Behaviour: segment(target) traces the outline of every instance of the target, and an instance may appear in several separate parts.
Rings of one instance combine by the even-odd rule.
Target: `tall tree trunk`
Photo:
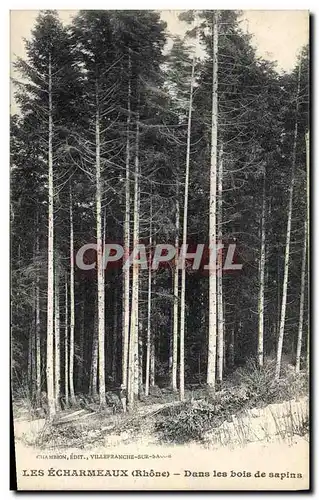
[[[141,321],[139,322],[138,337],[138,394],[140,399],[143,395],[144,390],[143,381],[143,335],[142,337],[143,325]]]
[[[119,357],[119,347],[118,349],[119,336],[118,305],[118,290],[119,289],[115,288],[114,295],[113,328],[113,335],[112,358],[112,377],[114,382],[116,382],[118,377],[117,372],[117,364]]]
[[[104,276],[103,253],[102,228],[102,189],[101,166],[100,141],[100,123],[99,100],[99,91],[97,81],[96,84],[96,108],[95,129],[96,151],[96,228],[97,250],[97,270],[98,292],[98,347],[99,369],[99,394],[101,407],[106,406],[105,369],[105,289]]]
[[[298,126],[299,95],[300,89],[301,61],[299,67],[298,82],[296,100],[296,110],[295,121],[294,136],[292,158],[291,180],[289,194],[288,214],[285,251],[284,272],[282,295],[281,310],[279,334],[277,350],[275,377],[278,380],[280,376],[282,352],[283,346],[285,322],[286,315],[287,295],[288,284],[289,266],[291,231],[293,205],[293,195],[295,179],[296,152],[297,148]]]
[[[64,344],[64,348],[65,358],[64,356],[65,364],[64,368],[65,370],[65,375],[64,379],[65,387],[65,404],[67,408],[69,405],[69,350],[68,327],[68,317],[69,313],[68,308],[68,283],[67,272],[65,278],[65,325]]]
[[[80,329],[79,350],[79,361],[78,382],[78,386],[81,391],[83,391],[84,386],[83,382],[84,376],[84,326],[85,316],[84,303],[83,301],[80,305],[81,310],[80,313]]]
[[[155,337],[154,332],[151,332],[151,343],[150,362],[150,387],[154,387],[155,385],[155,357],[156,359],[155,350]]]
[[[209,285],[209,322],[208,345],[207,378],[207,384],[214,392],[215,388],[216,366],[216,321],[217,311],[216,294],[217,290],[216,283],[216,267],[212,257],[216,251],[216,203],[217,157],[217,139],[218,117],[218,13],[214,10],[213,27],[213,76],[212,99],[211,139],[210,180],[209,211],[209,242],[211,250],[210,254]]]
[[[186,150],[185,180],[184,191],[183,223],[182,245],[185,253],[186,253],[187,234],[188,212],[188,202],[189,180],[190,155],[191,143],[192,106],[193,104],[193,92],[195,76],[196,48],[197,50],[197,38],[196,40],[196,44],[193,56],[192,63],[190,87],[190,92],[188,114],[187,141]],[[181,271],[181,289],[180,322],[180,364],[179,377],[180,381],[179,390],[179,396],[181,401],[184,401],[185,397],[185,361],[184,357],[185,321],[185,306],[186,284],[186,271],[185,258]]]
[[[73,203],[71,189],[70,190],[70,336],[69,359],[69,384],[70,396],[71,404],[75,404],[74,379],[74,343],[75,321],[75,308],[74,285],[74,240],[73,217]]]
[[[140,375],[142,372],[140,364],[141,358],[140,354],[141,350],[141,330],[139,310],[139,265],[137,265],[135,270],[136,274],[135,282],[136,284],[136,292],[135,297],[136,307],[135,330],[135,373],[134,394],[141,396],[143,388],[143,384],[140,384]],[[136,227],[136,234],[135,245],[139,243],[140,235],[139,230],[140,219],[139,215],[140,211],[140,178],[139,155],[139,112],[137,118],[136,130],[135,161],[135,186],[137,193]],[[135,211],[135,204],[134,206],[134,213]]]
[[[91,366],[90,381],[90,393],[94,400],[98,397],[97,386],[98,364],[98,327],[97,310],[94,315],[94,325],[93,332],[92,351]]]
[[[309,250],[309,233],[308,229],[309,219],[309,195],[310,197],[309,188],[310,163],[309,137],[309,131],[307,131],[305,135],[306,149],[306,164],[307,186],[307,211],[306,215],[307,221],[307,247]],[[309,317],[309,313],[308,311],[307,318],[308,331],[307,340],[307,372],[309,376],[310,362],[310,338]],[[309,263],[308,265],[307,272],[309,268]],[[308,296],[309,298],[309,293]]]
[[[300,360],[302,344],[303,325],[304,311],[305,289],[306,267],[307,257],[308,233],[309,209],[309,202],[308,204],[309,196],[309,132],[307,131],[305,135],[306,155],[306,197],[307,195],[306,204],[306,210],[304,226],[304,242],[302,259],[301,280],[300,302],[299,315],[298,338],[297,344],[296,363],[296,373],[299,373],[300,369]],[[307,342],[306,351],[306,356],[307,370],[309,373],[309,345],[310,341],[309,336],[309,326],[308,328]],[[308,325],[309,323],[309,317],[308,319]]]
[[[55,402],[57,412],[60,408],[61,384],[60,363],[61,365],[60,340],[60,315],[59,292],[59,264],[58,259],[56,259],[55,280],[55,303],[54,326],[55,352]]]
[[[149,249],[148,272],[148,288],[147,311],[147,322],[146,355],[146,363],[145,386],[145,396],[149,396],[150,374],[150,370],[151,348],[151,304],[152,282],[151,262],[152,250],[152,200],[151,198],[150,215],[149,240]]]
[[[300,298],[299,316],[298,335],[296,357],[296,366],[295,368],[297,374],[300,370],[300,360],[302,343],[303,325],[304,310],[305,288],[306,265],[307,249],[307,220],[305,220],[304,225],[304,241],[302,259],[301,277]]]
[[[179,240],[179,220],[180,216],[179,201],[179,185],[177,180],[176,198],[175,213],[175,251],[176,249],[175,260],[173,282],[173,293],[174,297],[173,314],[173,354],[172,377],[172,388],[175,393],[177,390],[177,374],[178,352],[178,317],[179,309],[178,305],[179,297],[179,275],[178,262]]]
[[[156,330],[156,323],[154,326],[154,320],[151,331],[150,342],[151,343],[150,350],[150,387],[154,387],[155,385],[155,360],[156,356],[155,349],[155,335],[154,331]],[[152,287],[152,291],[154,297],[154,292],[156,288],[156,273],[154,273]],[[156,248],[156,242],[155,237],[153,243],[154,248]]]
[[[35,312],[36,316],[35,321],[35,331],[36,353],[36,403],[38,407],[41,402],[41,350],[40,327],[41,329],[40,320],[40,281],[39,272],[37,271],[36,281],[35,300]],[[39,256],[39,235],[37,230],[36,247],[36,255]],[[39,222],[37,213],[37,226]]]
[[[33,406],[36,402],[36,345],[35,324],[35,317],[33,323],[32,321],[31,342],[31,400]],[[34,290],[34,309],[36,305],[35,294],[35,288]]]
[[[32,367],[33,357],[32,348],[33,338],[32,340],[33,334],[33,320],[29,329],[28,350],[28,363],[27,382],[28,392],[30,401],[32,402],[33,396],[33,390]]]
[[[53,158],[53,147],[52,143],[53,137],[52,100],[52,80],[51,53],[49,56],[49,127],[48,142],[48,163],[49,167],[48,176],[48,256],[47,312],[47,354],[46,367],[47,393],[49,416],[49,420],[53,418],[56,410],[55,406],[54,385],[54,213]]]
[[[224,351],[224,322],[223,299],[223,283],[222,279],[223,267],[223,254],[221,248],[218,253],[217,272],[217,299],[218,333],[217,341],[218,346],[217,367],[217,374],[218,380],[220,383],[223,379]],[[217,224],[218,240],[219,244],[222,244],[222,203],[223,181],[223,145],[221,145],[220,149],[218,165],[218,195],[217,218]]]
[[[168,317],[168,368],[168,372],[170,383],[169,381],[170,387],[172,387],[172,379],[173,359],[173,324],[172,319],[173,319],[171,314],[169,314]],[[171,312],[170,310],[169,313]]]
[[[129,51],[128,60],[128,89],[127,102],[126,147],[126,155],[125,202],[124,238],[125,253],[124,254],[124,262],[129,258],[130,248],[130,132],[131,110],[131,56]],[[124,268],[123,277],[123,315],[122,366],[122,386],[127,389],[128,377],[128,362],[129,340],[130,305],[130,267]]]
[[[261,217],[261,225],[260,229],[261,235],[261,248],[260,252],[259,275],[259,286],[258,309],[258,364],[261,368],[263,366],[264,354],[264,304],[265,282],[265,273],[266,251],[266,234],[265,227],[266,205],[266,192],[265,185],[266,179],[266,175],[264,172],[263,185],[262,210]]]
[[[281,298],[280,279],[280,255],[279,257],[280,247],[278,243],[277,268],[277,312],[276,329],[275,331],[277,336],[280,328],[280,310]]]
[[[132,280],[132,289],[131,312],[129,360],[129,371],[128,375],[129,379],[128,390],[128,401],[131,406],[134,402],[134,396],[139,394],[139,385],[138,381],[139,377],[139,314],[138,310],[139,290],[139,264],[133,261]],[[133,250],[139,243],[139,116],[137,112],[136,125],[135,156],[134,185],[134,198],[133,221]]]

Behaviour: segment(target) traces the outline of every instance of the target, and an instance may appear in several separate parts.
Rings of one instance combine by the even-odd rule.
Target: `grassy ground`
[[[301,373],[296,377],[292,366],[286,365],[283,370],[282,377],[278,382],[274,380],[274,369],[273,362],[267,362],[263,369],[259,369],[254,362],[250,362],[244,367],[238,369],[229,376],[215,394],[211,394],[204,385],[186,389],[186,402],[178,402],[178,396],[167,389],[153,388],[149,397],[137,403],[134,411],[124,414],[120,412],[121,405],[110,397],[108,407],[101,412],[97,403],[83,396],[79,397],[77,408],[61,412],[59,420],[54,424],[49,424],[42,419],[42,425],[33,432],[27,430],[20,436],[26,444],[41,448],[85,448],[106,445],[115,437],[122,443],[138,440],[140,436],[148,436],[149,441],[160,443],[184,443],[192,441],[205,443],[209,439],[223,445],[237,441],[241,444],[251,441],[257,436],[259,440],[262,433],[266,438],[270,431],[265,428],[263,434],[259,429],[265,427],[262,419],[271,422],[271,433],[284,437],[296,435],[307,436],[309,420],[307,411],[297,409],[290,404],[286,405],[284,415],[279,415],[273,409],[284,402],[295,401],[308,395],[308,385],[306,373]],[[29,411],[31,416],[36,417],[24,398],[15,403],[15,417],[21,419]],[[252,416],[257,416],[260,420],[260,425],[257,431],[256,425],[251,425]],[[262,411],[257,410],[267,406],[269,410],[266,416],[262,416]]]

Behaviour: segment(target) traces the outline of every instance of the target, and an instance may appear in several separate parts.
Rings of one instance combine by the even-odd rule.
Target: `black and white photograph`
[[[46,491],[160,491],[308,491],[310,487],[309,394],[311,347],[309,274],[310,208],[310,170],[309,11],[298,10],[10,10],[10,318],[12,433],[17,490]]]

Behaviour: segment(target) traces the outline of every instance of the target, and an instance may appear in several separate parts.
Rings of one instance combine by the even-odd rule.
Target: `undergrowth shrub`
[[[280,384],[276,381],[274,376],[275,370],[275,362],[272,360],[265,362],[263,367],[259,367],[257,361],[253,359],[249,359],[244,367],[241,367],[236,370],[236,374],[239,384],[245,386],[249,399],[253,402],[260,401],[266,404],[273,402],[280,394]]]
[[[208,389],[202,392],[204,399],[189,401],[173,406],[165,408],[157,414],[155,425],[155,431],[159,436],[160,440],[169,442],[182,443],[194,440],[201,441],[207,431],[214,429],[226,421],[232,421],[232,416],[237,416],[255,407],[296,399],[300,396],[308,393],[307,386],[307,375],[302,373],[296,375],[292,366],[287,365],[283,366],[281,377],[279,381],[275,380],[275,361],[267,360],[261,369],[255,360],[249,360],[245,366],[237,369],[232,376],[230,380],[223,382],[221,390],[212,395]],[[299,425],[302,433],[307,425]]]
[[[44,447],[64,448],[67,447],[76,447],[83,448],[83,433],[81,427],[73,424],[67,424],[59,426],[54,426],[47,424],[43,429],[37,436],[35,440],[32,444],[41,448]]]
[[[159,435],[160,440],[169,442],[182,443],[194,440],[201,441],[207,431],[222,424],[226,420],[231,419],[232,414],[240,412],[244,410],[248,400],[246,395],[242,393],[234,394],[220,392],[214,399],[192,401],[165,408],[160,412],[158,412],[155,426],[155,430]]]
[[[186,402],[179,405],[166,408],[161,411],[157,416],[157,420],[155,426],[155,432],[159,433],[160,439],[164,441],[179,443],[181,444],[193,440],[201,440],[204,434],[210,427],[211,422],[214,417],[218,419],[218,409],[206,402]]]
[[[308,393],[308,378],[305,373],[295,374],[295,370],[293,366],[288,364],[282,364],[281,375],[279,380],[275,380],[275,360],[265,360],[264,367],[260,367],[255,359],[249,359],[245,366],[237,369],[232,378],[239,387],[244,387],[249,398],[251,407],[257,404],[269,404],[296,398]]]

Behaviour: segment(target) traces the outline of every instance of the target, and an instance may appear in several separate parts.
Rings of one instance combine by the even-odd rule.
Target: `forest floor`
[[[78,406],[60,411],[52,424],[44,418],[40,418],[28,411],[26,401],[19,400],[14,403],[14,421],[15,439],[24,445],[40,449],[90,449],[105,448],[134,443],[147,443],[151,445],[170,445],[192,443],[197,443],[204,447],[241,446],[256,442],[272,442],[280,440],[292,444],[300,439],[307,440],[309,429],[308,392],[307,374],[303,372],[296,376],[291,366],[285,367],[283,376],[279,382],[274,381],[272,366],[266,366],[262,371],[251,365],[246,369],[239,369],[228,378],[214,395],[209,394],[204,386],[190,387],[186,390],[186,401],[180,402],[177,394],[166,388],[152,387],[150,396],[136,403],[134,410],[126,413],[118,411],[118,406],[110,404],[106,409],[101,410],[97,403],[82,395],[78,400]]]

